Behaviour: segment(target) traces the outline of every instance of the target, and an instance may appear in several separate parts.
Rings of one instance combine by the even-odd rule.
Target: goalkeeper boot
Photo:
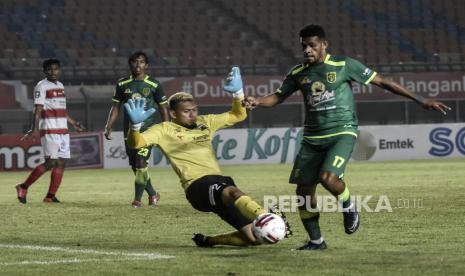
[[[208,242],[208,237],[204,235],[199,233],[195,233],[192,239],[198,247],[212,247],[213,245]]]
[[[299,250],[323,250],[327,249],[327,246],[325,241],[324,240],[320,243],[318,244],[310,241],[304,245],[296,249]]]
[[[27,189],[25,189],[23,188],[21,183],[15,186],[17,193],[17,197],[20,203],[22,204],[26,204],[27,200],[26,202]]]
[[[280,210],[278,205],[274,205],[269,208],[269,213],[275,214],[281,217],[285,223],[286,230],[285,237],[286,238],[287,238],[292,235],[293,235],[293,233],[287,218],[285,214]]]
[[[156,206],[158,203],[160,199],[160,195],[158,192],[153,196],[149,196],[148,199],[148,205],[151,207],[156,207]]]
[[[352,234],[356,232],[359,227],[360,223],[360,216],[357,210],[356,206],[354,202],[353,203],[352,201],[350,206],[346,208],[343,208],[343,221],[346,235],[347,234]]]
[[[143,206],[141,201],[135,200],[131,203],[131,206],[134,208],[139,208]]]
[[[60,201],[54,196],[52,197],[45,197],[43,200],[44,203],[60,203]]]

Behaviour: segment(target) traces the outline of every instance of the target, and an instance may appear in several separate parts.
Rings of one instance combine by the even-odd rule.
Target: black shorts
[[[186,192],[186,198],[195,209],[204,212],[213,212],[219,216],[219,217],[238,230],[252,222],[252,221],[243,216],[235,206],[224,206],[222,199],[222,191],[229,186],[236,186],[232,178],[230,177],[218,175],[207,175],[191,183]]]
[[[151,155],[152,150],[152,146],[145,147],[137,149],[130,148],[125,142],[125,148],[129,161],[130,166],[132,167],[136,167],[136,166],[139,162],[135,161],[141,159],[145,161],[145,164],[148,164],[149,159]]]

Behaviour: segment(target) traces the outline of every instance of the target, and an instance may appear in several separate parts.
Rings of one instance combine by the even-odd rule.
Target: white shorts
[[[70,141],[69,134],[46,134],[41,137],[41,142],[44,152],[44,156],[53,159],[63,158],[68,159],[70,158]]]

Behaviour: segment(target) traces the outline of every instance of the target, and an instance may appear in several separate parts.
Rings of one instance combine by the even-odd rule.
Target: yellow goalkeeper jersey
[[[242,121],[246,118],[246,111],[241,102],[242,99],[234,99],[232,110],[226,113],[205,115],[198,116],[197,121],[197,127],[193,129],[189,129],[172,122],[162,122],[151,127],[142,133],[130,131],[128,138],[129,145],[138,148],[150,145],[158,145],[167,157],[176,173],[179,177],[183,187],[185,190],[194,181],[206,175],[220,175],[222,174],[212,146],[212,140],[217,130],[231,126],[236,123]]]

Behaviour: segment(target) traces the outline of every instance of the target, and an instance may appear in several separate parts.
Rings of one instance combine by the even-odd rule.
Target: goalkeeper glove
[[[234,98],[244,96],[242,79],[241,76],[239,67],[233,67],[231,71],[223,88],[223,90],[227,92],[232,94]]]
[[[151,116],[155,113],[155,109],[153,108],[147,109],[149,110],[144,110],[145,100],[144,98],[139,98],[134,100],[130,99],[124,105],[124,107],[128,115],[132,125],[132,129],[136,131],[140,130],[141,126],[142,126],[142,122]]]

